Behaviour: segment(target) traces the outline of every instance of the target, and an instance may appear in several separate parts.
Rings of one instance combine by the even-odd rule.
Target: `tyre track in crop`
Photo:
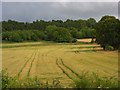
[[[56,51],[61,49],[63,47],[58,47],[57,49],[53,49],[46,52],[41,53],[41,59],[43,64],[46,65],[45,60],[48,60],[46,59],[45,58],[50,56],[51,54],[52,53]],[[46,68],[47,68],[47,67],[46,66]]]
[[[72,70],[64,64],[64,62],[62,61],[62,58],[55,57],[55,55],[54,56],[51,53],[55,52],[56,50],[58,51],[64,48],[63,47],[60,47],[56,49],[49,50],[48,52],[44,52],[44,53],[42,53],[39,55],[39,57],[42,57],[37,61],[38,62],[38,65],[41,65],[39,64],[40,63],[39,60],[41,60],[41,62],[45,66],[44,69],[46,71],[46,70],[50,70],[50,68],[48,67],[47,66],[49,63],[46,63],[47,62],[47,59],[44,58],[53,58],[55,60],[55,63],[57,68],[58,67],[58,70],[61,70],[63,72],[63,75],[67,76],[67,78],[73,81],[74,84],[77,81],[80,80],[80,78],[77,73],[74,72],[73,70]],[[40,75],[40,74],[37,73],[38,75],[37,76]],[[44,74],[44,71],[43,71]],[[38,69],[37,69],[38,70]],[[38,71],[37,71],[38,72]]]
[[[35,73],[35,77],[37,77],[41,74],[38,74],[40,70],[39,71],[39,67],[41,70],[41,66],[38,65],[44,65],[45,67],[44,66],[44,71],[43,72],[47,71],[48,69],[49,71],[49,67],[47,65],[50,63],[45,63],[49,60],[45,58],[48,58],[49,57],[48,54],[50,54],[60,48],[56,48],[58,49],[51,49],[46,51],[42,51],[42,49],[40,53],[40,49],[37,56],[37,59],[35,60],[36,64],[35,62],[36,67],[35,71],[36,69]]]
[[[38,49],[36,54],[32,62],[31,63],[31,67],[29,68],[28,77],[32,77],[32,78],[36,77],[37,73],[37,69],[39,60],[40,50]]]
[[[57,58],[56,61],[57,66],[59,67],[66,76],[72,80],[73,80],[74,83],[79,80],[80,80],[80,76],[76,73],[70,68],[64,64],[62,58]]]
[[[60,69],[61,70],[66,74],[67,74],[67,77],[73,80],[74,81],[79,80],[77,79],[81,79],[80,78],[79,74],[78,74],[75,72],[70,68],[66,65],[64,63],[61,57],[57,57],[50,54],[57,50],[58,51],[62,49],[63,49],[63,47],[59,47],[59,48],[55,50],[51,50],[52,52],[47,53],[47,55],[45,56],[55,58],[56,62],[56,64]],[[76,77],[78,78],[75,80],[73,79],[74,77],[73,78],[71,77],[72,75],[70,77],[68,73],[65,73],[65,70],[63,69],[67,69],[67,71],[69,71],[73,74],[74,74],[75,78]],[[59,56],[63,55],[62,56],[66,55],[66,52],[62,54]],[[62,66],[63,67],[60,66],[61,64]],[[49,54],[49,55],[48,56],[48,54]],[[43,54],[43,56],[44,56],[44,55]],[[59,63],[59,61],[60,61],[60,62]]]
[[[58,48],[51,50],[48,51],[43,55],[47,56],[52,53],[63,48],[64,47],[58,47]]]
[[[31,72],[31,70],[33,66],[33,62],[34,62],[38,52],[40,51],[38,49],[34,56],[30,64],[29,71],[28,69],[27,77],[29,77]]]
[[[38,56],[39,57],[37,63],[36,63],[36,77],[40,77],[40,76],[43,76],[46,73],[46,76],[48,73],[51,73],[51,74],[53,73],[56,72],[54,71],[54,67],[57,67],[58,70],[60,70],[56,64],[56,58],[53,57],[51,56],[55,52],[59,50],[62,48],[61,46],[60,47],[52,48],[52,49],[48,49],[47,51],[43,51],[41,50],[41,52],[39,52]],[[52,65],[53,62],[53,65]],[[52,66],[55,65],[55,66]],[[49,62],[51,62],[49,63]],[[53,59],[52,59],[53,58]],[[38,65],[39,65],[39,66]],[[41,65],[41,66],[40,66]],[[43,67],[44,67],[44,68]],[[43,69],[42,68],[43,68]],[[52,70],[53,70],[53,71]],[[41,72],[40,72],[41,71]],[[51,72],[52,71],[52,72]],[[51,76],[50,76],[51,77]]]
[[[81,76],[69,67],[65,64],[64,63],[61,57],[58,57],[51,55],[48,56],[56,59],[56,65],[61,69],[59,70],[63,70],[62,71],[66,76],[72,80],[74,81],[72,82],[75,82],[81,79]],[[64,53],[59,56],[65,56],[67,53],[65,51]],[[60,49],[64,49],[63,48],[62,46],[59,50],[58,48],[58,52]]]
[[[39,69],[38,68],[40,64],[39,65],[40,55],[41,54],[39,50],[38,57],[36,63],[35,76],[37,78],[38,78],[37,75],[37,73]]]
[[[30,58],[26,60],[26,61],[21,69],[18,74],[18,78],[21,78],[19,79],[23,78],[23,76],[27,76],[28,75],[28,71],[31,71],[29,70],[31,65],[31,64],[33,61],[37,51],[35,50],[32,54]],[[27,75],[25,75],[25,74],[26,74]]]
[[[33,63],[35,60],[36,56],[38,52],[38,49],[34,56],[30,64],[29,69],[27,75],[28,78],[30,75],[31,69],[33,65]]]
[[[23,70],[26,66],[29,61],[33,56],[35,52],[34,50],[32,54],[30,57],[31,58],[28,58],[18,73],[17,77],[18,76],[19,78]]]
[[[101,70],[105,73],[109,74],[110,75],[112,74],[106,69],[112,69],[104,65],[97,63],[93,61],[90,61],[89,59],[92,57],[88,56],[86,57],[82,60],[87,59],[88,59],[89,60],[85,61],[81,63],[86,66],[86,65],[90,65],[91,66],[92,64],[92,68],[93,67],[97,68],[95,67],[102,68]],[[65,53],[67,54],[65,55],[69,57],[69,54]],[[78,56],[77,55],[76,53],[74,57]],[[76,60],[79,64],[80,62]],[[114,71],[113,68],[112,71]]]

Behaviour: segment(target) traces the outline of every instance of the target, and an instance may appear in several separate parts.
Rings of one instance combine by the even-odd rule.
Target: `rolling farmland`
[[[10,77],[16,77],[20,80],[22,80],[26,78],[36,78],[40,80],[41,82],[46,83],[52,84],[53,82],[53,80],[58,80],[58,83],[63,87],[74,87],[75,85],[75,81],[79,80],[80,79],[80,75],[86,72],[93,73],[93,72],[98,74],[99,76],[104,77],[113,77],[117,78],[118,76],[118,55],[117,51],[103,51],[100,47],[100,46],[96,44],[92,44],[88,43],[86,44],[82,43],[66,44],[68,43],[63,44],[61,43],[41,42],[31,42],[33,43],[29,43],[9,44],[3,44],[2,54],[3,54],[2,64],[2,68],[6,70]]]

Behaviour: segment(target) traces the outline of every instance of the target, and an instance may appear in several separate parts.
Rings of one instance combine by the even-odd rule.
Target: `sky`
[[[3,2],[119,2],[119,0],[0,0]]]
[[[91,2],[86,1],[88,0],[84,0],[87,2],[72,2],[73,0],[63,0],[66,2],[55,2],[58,0],[51,0],[54,2],[37,2],[39,0],[35,0],[36,2],[28,2],[28,0],[23,0],[27,2],[20,2],[19,0],[15,2],[15,0],[2,0],[2,20],[8,20],[10,19],[25,22],[30,22],[34,21],[38,19],[39,20],[46,20],[44,21],[53,20],[62,20],[71,19],[75,20],[78,19],[82,19],[95,18],[96,20],[100,20],[102,16],[107,15],[111,15],[116,16],[117,19],[118,17],[118,4],[117,0],[110,0],[108,0],[112,2],[105,1],[107,2],[103,2],[92,0]],[[47,0],[43,0],[45,1]],[[68,1],[72,1],[70,2]],[[1,7],[1,3],[0,5]]]

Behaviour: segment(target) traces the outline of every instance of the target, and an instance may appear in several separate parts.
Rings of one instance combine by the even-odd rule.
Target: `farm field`
[[[72,44],[62,43],[61,43],[41,42],[34,42],[30,43],[21,43],[15,44],[17,43],[9,44],[3,43],[2,54],[2,67],[4,70],[5,68],[10,77],[16,77],[20,80],[22,80],[26,78],[35,78],[35,77],[41,81],[41,82],[45,83],[47,82],[51,84],[53,80],[57,80],[59,81],[61,86],[64,87],[74,87],[75,84],[74,81],[78,80],[80,75],[85,72],[93,73],[93,72],[98,74],[99,76],[104,77],[113,77],[117,78],[118,76],[118,52],[116,51],[103,51],[100,47],[99,45],[95,44],[87,43],[89,44],[79,43],[80,42]]]

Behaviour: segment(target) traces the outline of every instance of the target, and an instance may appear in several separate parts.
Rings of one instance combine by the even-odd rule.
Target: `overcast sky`
[[[87,19],[91,17],[97,19],[95,20],[99,20],[102,16],[107,15],[113,15],[117,17],[118,17],[118,3],[116,2],[2,2],[2,20],[6,20],[10,19],[14,20],[27,22],[31,22],[38,19],[39,20],[51,20],[53,19],[58,20],[75,19]]]
[[[3,2],[119,2],[119,0],[0,0]]]

